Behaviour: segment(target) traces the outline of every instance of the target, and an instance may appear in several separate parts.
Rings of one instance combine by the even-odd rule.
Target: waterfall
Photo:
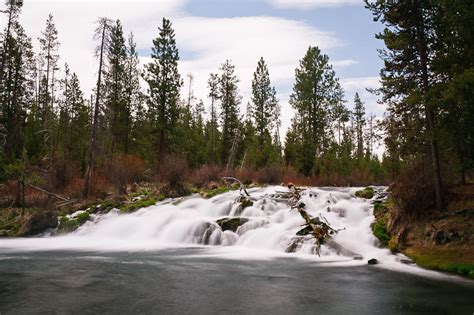
[[[56,250],[138,251],[159,250],[165,248],[199,247],[204,249],[203,254],[219,256],[240,257],[244,259],[287,256],[313,260],[321,264],[344,265],[366,264],[369,259],[376,258],[383,267],[394,269],[417,267],[404,265],[399,261],[406,257],[400,254],[394,256],[388,249],[380,248],[377,240],[372,234],[370,225],[374,220],[371,201],[355,197],[354,194],[359,188],[308,188],[302,192],[302,200],[305,204],[307,212],[313,217],[323,218],[335,229],[341,230],[331,240],[322,245],[319,256],[315,255],[316,249],[315,240],[310,236],[297,236],[296,234],[305,222],[296,210],[292,210],[285,200],[272,197],[277,191],[287,191],[287,187],[279,186],[249,189],[249,193],[254,201],[252,205],[243,209],[238,201],[239,191],[232,191],[207,199],[194,195],[175,202],[162,202],[150,207],[140,209],[134,213],[120,214],[117,209],[104,214],[91,215],[92,219],[70,234],[57,236],[8,239],[0,239],[0,249],[7,251]],[[219,220],[225,219],[238,218],[233,229],[224,229],[218,224]],[[378,191],[385,189],[381,186]]]

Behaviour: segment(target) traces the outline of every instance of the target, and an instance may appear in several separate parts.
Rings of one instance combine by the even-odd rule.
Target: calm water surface
[[[421,277],[416,275],[386,270],[372,266],[334,267],[321,266],[314,262],[295,258],[282,258],[263,260],[235,260],[202,255],[202,248],[122,253],[55,251],[57,252],[0,253],[0,314],[51,313],[91,313],[217,314],[230,313],[266,314],[474,314],[474,283],[467,280],[451,281]]]

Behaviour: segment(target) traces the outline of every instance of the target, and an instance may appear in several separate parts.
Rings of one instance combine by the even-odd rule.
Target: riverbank
[[[401,218],[396,215],[395,203],[390,199],[374,202],[374,215],[376,219],[372,226],[374,235],[378,238],[382,246],[388,247],[394,252],[400,251],[412,259],[418,265],[424,268],[460,274],[474,279],[474,185],[466,185],[464,186],[453,186],[448,190],[447,207],[446,211],[442,213],[428,209],[423,214],[415,218]]]

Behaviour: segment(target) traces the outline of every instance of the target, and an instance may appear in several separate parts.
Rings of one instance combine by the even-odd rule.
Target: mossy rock
[[[224,231],[230,230],[231,231],[236,232],[237,228],[245,223],[249,221],[249,219],[247,218],[235,217],[237,218],[225,218],[217,220],[216,222],[221,228]]]
[[[80,226],[79,221],[75,218],[71,218],[66,216],[62,216],[59,220],[58,233],[69,233],[74,231]]]
[[[208,190],[201,191],[200,193],[203,198],[211,198],[217,195],[230,191],[230,189],[226,186],[222,186],[216,189]]]
[[[367,187],[363,189],[355,192],[355,196],[360,198],[369,199],[373,198],[374,194],[374,189],[371,187]]]
[[[245,197],[242,197],[240,200],[241,205],[242,209],[244,209],[248,207],[253,206],[253,201]]]
[[[158,195],[156,199],[151,197],[147,199],[139,200],[135,202],[124,205],[120,208],[121,213],[129,213],[141,208],[149,207],[154,205],[159,201],[161,201],[165,199],[165,195]]]
[[[379,222],[375,222],[372,226],[372,230],[375,237],[379,240],[382,245],[387,246],[391,238],[390,237],[384,224],[383,224]]]

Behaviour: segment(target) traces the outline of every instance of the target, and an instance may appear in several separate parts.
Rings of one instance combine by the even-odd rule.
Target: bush
[[[221,178],[221,171],[219,167],[215,165],[204,165],[194,171],[191,177],[191,182],[197,186],[200,187],[206,187],[207,184],[211,182],[218,182]]]
[[[120,193],[126,194],[127,190],[127,185],[142,180],[145,170],[145,162],[135,155],[119,154],[113,158],[111,162],[106,165],[106,169],[109,176],[111,182]]]
[[[263,168],[259,171],[257,181],[261,183],[268,184],[280,184],[282,180],[283,176],[283,171],[282,167],[274,165],[275,166],[268,166]]]
[[[426,210],[434,205],[435,195],[432,171],[430,165],[425,161],[414,161],[408,165],[405,169],[396,179],[390,188],[391,192],[391,198],[394,202],[396,215],[400,217],[409,217],[416,218],[420,216],[423,210]]]
[[[72,161],[69,161],[63,158],[57,158],[54,162],[54,183],[55,187],[61,190],[69,185],[80,175],[79,171]]]

